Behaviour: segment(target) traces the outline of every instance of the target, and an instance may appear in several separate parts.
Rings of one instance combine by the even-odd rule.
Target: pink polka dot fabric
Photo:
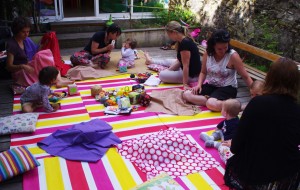
[[[128,159],[141,169],[141,170],[147,174],[147,178],[150,179],[163,172],[164,172],[173,177],[182,176],[192,173],[198,173],[196,172],[207,170],[219,166],[219,164],[211,155],[207,153],[203,150],[199,148],[187,138],[187,136],[182,133],[178,130],[174,128],[169,128],[169,129],[160,131],[149,135],[145,135],[135,139],[129,140],[118,145],[118,149],[121,155]]]

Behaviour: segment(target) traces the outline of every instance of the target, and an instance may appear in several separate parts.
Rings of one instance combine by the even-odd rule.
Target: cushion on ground
[[[34,132],[36,127],[36,123],[39,115],[38,113],[25,113],[23,114],[18,114],[10,116],[0,118],[0,135],[10,134],[15,133],[23,133]]]
[[[40,165],[39,163],[28,150],[25,146],[21,146],[6,151],[1,153],[0,154],[0,182],[13,177],[14,176],[21,174],[34,168]]]

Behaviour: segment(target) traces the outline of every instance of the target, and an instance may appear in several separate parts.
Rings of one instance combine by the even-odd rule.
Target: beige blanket
[[[95,69],[90,67],[84,66],[78,66],[70,69],[67,74],[67,77],[72,80],[83,80],[88,79],[99,78],[116,75],[121,74],[123,74],[116,70],[117,68],[117,64],[121,57],[121,52],[112,52],[110,61],[107,65],[105,69]],[[127,73],[132,73],[136,74],[137,73],[149,71],[146,65],[145,66],[145,61],[144,57],[139,59],[135,60],[135,67],[128,69]],[[62,59],[66,60],[70,58],[66,56]]]
[[[182,97],[183,91],[179,89],[167,89],[169,90],[156,91],[152,91],[151,95],[152,99],[150,105],[144,110],[147,112],[160,112],[170,114],[180,115],[184,115],[188,116],[198,114],[201,110],[197,106],[185,103]]]

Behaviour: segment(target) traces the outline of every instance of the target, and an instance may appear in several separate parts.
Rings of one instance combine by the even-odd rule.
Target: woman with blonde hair
[[[168,36],[171,40],[176,41],[176,45],[177,57],[176,59],[151,59],[147,53],[145,53],[146,60],[146,64],[153,64],[162,65],[168,67],[168,69],[164,70],[159,73],[159,77],[162,82],[169,83],[183,83],[184,89],[189,89],[189,82],[196,82],[201,70],[201,62],[200,57],[199,50],[193,38],[190,36],[187,28],[176,21],[171,21],[166,25],[165,29]]]
[[[286,58],[281,58],[272,64],[266,78],[263,94],[255,97],[251,100],[245,109],[239,123],[236,134],[232,140],[230,150],[234,155],[228,159],[224,178],[226,185],[234,189],[239,189],[288,190],[295,190],[300,188],[300,153],[299,149],[300,141],[300,105],[296,103],[300,85],[300,74],[294,61]]]

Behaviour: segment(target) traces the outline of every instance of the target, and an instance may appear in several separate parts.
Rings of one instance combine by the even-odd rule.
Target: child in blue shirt
[[[205,146],[208,147],[215,147],[217,150],[221,144],[222,143],[217,140],[226,141],[232,139],[235,134],[236,133],[239,120],[238,115],[241,110],[241,104],[238,100],[234,99],[229,99],[225,101],[224,101],[221,112],[222,114],[226,119],[221,122],[217,125],[217,129],[213,132],[211,136],[207,135],[204,131],[200,135],[200,140],[201,138],[205,142]]]
[[[39,73],[39,82],[37,82],[26,88],[25,92],[22,94],[20,99],[21,101],[22,112],[26,113],[31,112],[32,112],[38,107],[43,106],[46,112],[53,112],[58,110],[59,106],[59,104],[50,104],[48,97],[49,95],[60,96],[59,92],[58,94],[49,89],[52,85],[56,83],[58,74],[59,74],[58,70],[55,67],[51,66],[47,66],[49,67],[44,67]]]

